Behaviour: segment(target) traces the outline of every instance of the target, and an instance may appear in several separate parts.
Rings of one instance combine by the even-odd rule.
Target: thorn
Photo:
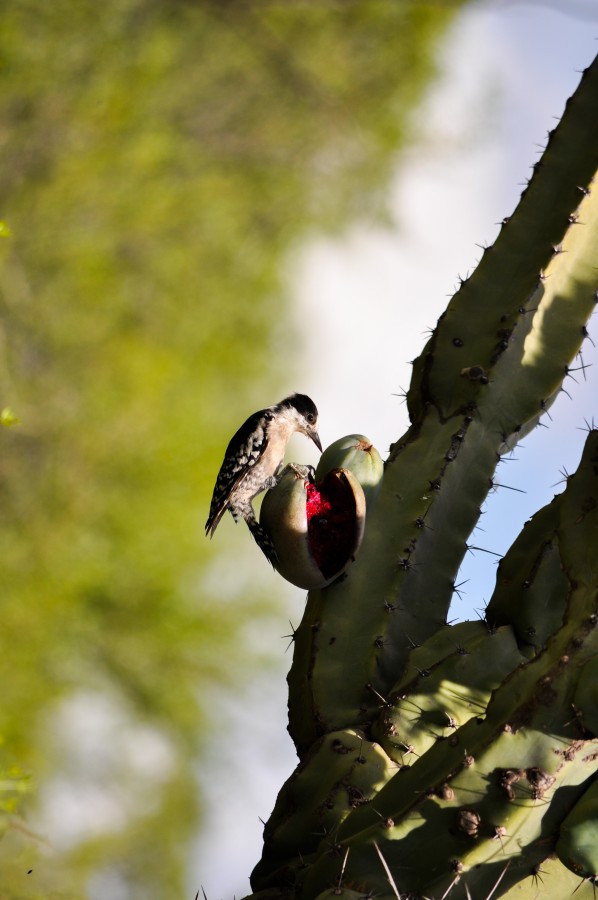
[[[560,480],[555,483],[551,485],[551,488],[557,487],[559,485],[563,483],[567,483],[569,477],[570,477],[565,467],[561,468],[563,469],[559,469],[559,474],[562,476]]]
[[[597,876],[591,877],[593,876],[589,876],[582,879],[578,885],[572,893],[575,894],[580,887],[587,882],[591,882],[593,886],[594,890],[594,898],[595,896],[595,890],[596,884],[595,877]]]
[[[510,865],[511,859],[506,864],[503,870],[490,893],[487,896],[486,900],[490,900],[498,887],[502,879],[506,873]]]
[[[537,864],[532,868],[531,873],[532,880],[536,888],[538,888],[538,883],[543,883],[543,879],[541,878],[541,874],[546,874],[544,870],[541,869],[541,865]]]
[[[394,827],[394,821],[389,817],[383,816],[372,804],[371,808],[373,811],[379,818],[382,822],[384,828],[390,828]]]
[[[371,683],[368,682],[365,687],[381,702],[381,708],[390,708],[393,706],[392,702],[387,699],[376,690]]]
[[[507,831],[505,826],[495,826],[495,832],[492,840],[498,840],[500,843],[504,855],[504,847],[502,839],[504,837],[508,837]]]
[[[405,403],[407,399],[408,394],[409,393],[400,386],[400,393],[391,393],[391,396],[397,397],[401,398],[401,403]]]
[[[341,892],[342,888],[342,883],[346,866],[348,855],[349,855],[350,847],[347,847],[343,860],[340,874],[338,880],[337,887],[337,891]]]
[[[525,490],[499,483],[491,479],[491,488],[503,488],[507,489],[521,493],[527,493]]]
[[[581,349],[577,355],[580,361],[580,368],[583,373],[584,381],[587,381],[586,374],[586,369],[592,366],[592,364],[584,363],[582,354]]]
[[[413,745],[407,744],[401,741],[398,741],[398,746],[402,747],[406,754],[411,753],[419,759],[421,755],[417,753],[414,748]]]
[[[291,645],[295,642],[296,638],[296,630],[292,624],[292,623],[289,619],[289,624],[291,628],[291,634],[281,636],[281,639],[289,639],[289,643],[285,649],[285,653],[287,652]]]
[[[585,432],[590,433],[596,429],[596,427],[593,416],[590,424],[587,419],[584,419],[585,428],[579,428],[575,429]]]
[[[449,885],[447,889],[440,899],[441,900],[446,900],[450,892],[455,885],[460,881],[461,875],[457,874],[453,880]]]
[[[373,845],[375,848],[387,876],[388,881],[390,885],[397,900],[401,900],[401,896],[398,890],[391,873],[389,868],[382,854],[376,841],[373,841]]]
[[[513,456],[514,449],[512,448],[502,455],[498,455],[498,463],[501,463],[511,461],[519,461],[519,458]]]
[[[549,410],[546,405],[546,400],[541,400],[540,403],[540,408],[544,414],[546,414],[552,422],[552,418],[550,414]]]
[[[452,592],[457,594],[457,595],[462,602],[463,599],[462,594],[460,590],[459,590],[464,584],[468,583],[469,579],[466,579],[458,584],[453,583],[452,586]]]

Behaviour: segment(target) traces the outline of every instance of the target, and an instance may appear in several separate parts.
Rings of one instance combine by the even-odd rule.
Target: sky
[[[410,383],[410,360],[416,357],[456,287],[458,277],[474,269],[482,244],[493,243],[500,221],[513,210],[547,135],[598,49],[598,4],[593,0],[530,2],[486,1],[474,3],[456,18],[443,50],[440,75],[415,117],[416,142],[401,159],[389,194],[394,226],[384,229],[356,223],[335,239],[313,238],[289,262],[296,322],[319,322],[305,347],[303,389],[315,399],[320,412],[320,435],[325,446],[346,433],[365,433],[385,456],[388,445],[407,429],[407,413],[399,395]],[[257,641],[279,641],[280,671],[214,700],[221,708],[222,733],[216,736],[210,762],[197,777],[206,799],[206,829],[190,850],[190,898],[203,886],[208,900],[229,900],[250,894],[248,877],[261,852],[262,819],[268,819],[279,789],[296,765],[295,751],[286,732],[286,673],[292,659],[281,636],[290,632],[289,617],[297,624],[304,606],[305,593],[290,588],[277,635],[261,631]],[[585,420],[598,419],[598,351],[588,340],[582,351],[588,380],[571,381],[550,411],[549,430],[538,428],[499,470],[500,480],[527,493],[499,490],[489,498],[475,542],[502,555],[529,516],[553,497],[564,470],[575,471],[582,451]],[[497,557],[479,552],[468,556],[457,581],[466,581],[450,613],[460,620],[474,617],[492,594]],[[588,327],[598,346],[598,314]]]

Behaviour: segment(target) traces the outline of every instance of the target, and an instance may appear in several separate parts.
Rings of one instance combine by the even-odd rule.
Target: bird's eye
[[[307,417],[307,421],[311,424],[313,424],[315,418],[313,414],[308,414]]]

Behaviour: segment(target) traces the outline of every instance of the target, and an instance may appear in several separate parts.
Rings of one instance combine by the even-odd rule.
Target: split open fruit
[[[344,573],[354,559],[363,536],[366,506],[364,491],[354,474],[346,468],[334,468],[317,480],[303,467],[290,465],[285,469],[276,487],[267,492],[261,507],[260,523],[267,531],[274,545],[278,558],[276,569],[290,582],[304,589],[317,589],[327,586]]]

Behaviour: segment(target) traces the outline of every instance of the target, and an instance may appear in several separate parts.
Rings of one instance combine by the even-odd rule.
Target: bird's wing
[[[210,508],[208,519],[205,526],[206,532],[211,537],[228,507],[230,498],[239,487],[244,479],[259,460],[265,451],[267,443],[265,428],[260,426],[260,422],[266,414],[267,410],[260,410],[251,416],[239,429],[230,441],[226,451],[224,460],[217,477]]]

